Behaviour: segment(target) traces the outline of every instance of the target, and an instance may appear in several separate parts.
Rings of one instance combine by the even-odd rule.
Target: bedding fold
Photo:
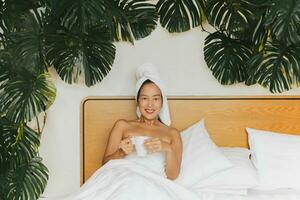
[[[67,197],[63,198],[63,200],[141,200],[139,199],[148,200],[202,200],[197,194],[174,182],[166,178],[160,174],[149,170],[148,168],[143,165],[137,163],[130,160],[119,159],[110,161],[105,165],[96,171],[82,187],[75,193]]]

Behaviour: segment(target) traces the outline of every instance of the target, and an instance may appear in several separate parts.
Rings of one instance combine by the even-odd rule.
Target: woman
[[[138,91],[137,96],[137,105],[141,114],[139,118],[135,120],[118,120],[115,124],[110,134],[110,136],[103,161],[104,164],[110,160],[123,158],[130,154],[134,154],[134,146],[132,141],[132,137],[137,136],[148,136],[151,138],[146,140],[144,144],[147,151],[150,153],[164,152],[166,157],[165,171],[167,178],[174,180],[178,175],[180,171],[182,148],[181,138],[179,132],[174,128],[172,128],[164,124],[159,120],[159,116],[163,103],[163,96],[161,90],[154,82],[148,79],[143,82]]]
[[[80,189],[79,191],[68,198],[70,200],[154,200],[198,200],[197,195],[172,181],[177,177],[180,171],[182,152],[182,147],[181,138],[179,132],[174,128],[168,127],[171,123],[168,106],[167,99],[164,94],[163,85],[157,73],[152,65],[146,64],[137,69],[137,75],[136,93],[137,107],[137,114],[138,118],[135,120],[126,120],[122,119],[117,121],[111,131],[103,161],[104,165],[94,173]],[[139,156],[135,149],[137,138],[148,137],[144,142],[144,146],[147,152],[145,156]]]

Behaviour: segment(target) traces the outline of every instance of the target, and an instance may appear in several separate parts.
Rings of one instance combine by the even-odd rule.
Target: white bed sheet
[[[204,193],[198,195],[204,200],[300,200],[300,191],[292,190],[282,190],[266,191],[250,190],[246,196],[240,195],[219,194],[209,193]]]

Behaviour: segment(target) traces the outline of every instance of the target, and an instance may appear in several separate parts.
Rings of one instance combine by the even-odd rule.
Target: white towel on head
[[[137,78],[136,87],[136,93],[135,97],[137,101],[137,94],[141,87],[144,82],[149,79],[150,80],[156,84],[160,89],[162,95],[163,101],[162,107],[159,116],[160,119],[165,125],[170,126],[171,122],[169,110],[169,108],[166,95],[165,94],[164,84],[163,83],[159,76],[159,74],[156,68],[153,64],[149,63],[145,63],[137,68],[136,73],[136,80]],[[140,117],[141,115],[139,108],[137,106],[137,116]]]

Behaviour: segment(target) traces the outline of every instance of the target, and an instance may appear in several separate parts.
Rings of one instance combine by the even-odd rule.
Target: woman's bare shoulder
[[[168,132],[172,137],[176,137],[180,136],[180,131],[177,129],[173,127],[168,127]]]
[[[179,133],[179,130],[174,127],[168,126],[167,125],[168,132],[173,133],[171,134],[175,134]]]
[[[114,126],[119,128],[128,126],[128,120],[124,119],[119,119],[115,122]]]
[[[115,122],[115,126],[118,127],[127,127],[131,125],[137,121],[135,120],[131,120],[123,119],[119,119]]]

